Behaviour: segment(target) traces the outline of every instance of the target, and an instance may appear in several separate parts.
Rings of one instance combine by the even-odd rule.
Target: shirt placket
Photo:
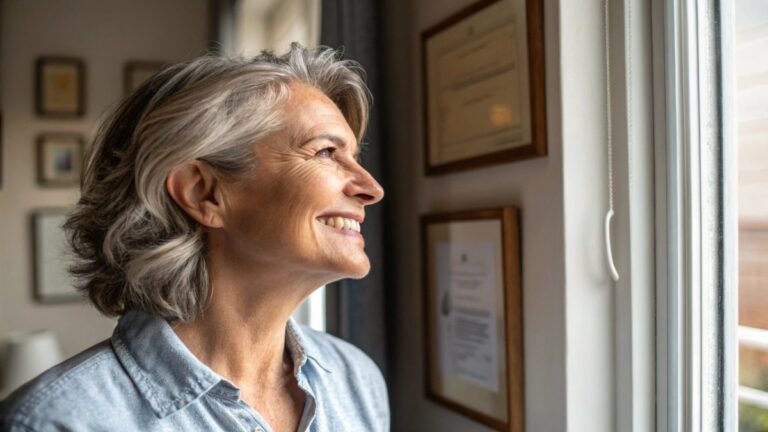
[[[237,410],[236,416],[244,427],[247,432],[273,432],[272,430],[258,412],[241,399],[236,402]]]
[[[309,431],[312,424],[315,418],[317,405],[315,397],[305,377],[300,368],[296,375],[298,386],[306,395],[305,403],[297,431],[300,432],[304,432]]]

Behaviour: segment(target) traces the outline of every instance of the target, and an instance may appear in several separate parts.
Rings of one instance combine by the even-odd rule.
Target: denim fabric
[[[142,312],[130,311],[121,318],[112,337],[47,371],[0,402],[0,431],[272,431],[260,414],[240,399],[240,390],[194,357],[165,321]],[[389,411],[386,385],[376,364],[356,347],[335,337],[300,326],[291,320],[286,325],[286,343],[292,359],[298,384],[307,396],[298,431],[389,431]]]

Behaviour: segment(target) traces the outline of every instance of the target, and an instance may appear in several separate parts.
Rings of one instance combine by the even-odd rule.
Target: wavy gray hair
[[[294,43],[288,53],[279,57],[267,52],[251,59],[206,56],[167,68],[150,79],[120,105],[100,129],[84,169],[81,197],[64,226],[77,259],[71,270],[79,288],[101,312],[109,316],[118,316],[130,309],[140,309],[172,321],[193,319],[207,304],[211,293],[205,259],[206,239],[202,227],[177,206],[166,190],[165,181],[172,169],[193,160],[202,160],[227,176],[235,179],[254,166],[253,143],[282,127],[281,104],[286,100],[292,83],[306,84],[321,91],[338,106],[358,139],[362,139],[367,122],[370,97],[358,63],[341,59],[340,53],[328,48],[308,50]]]

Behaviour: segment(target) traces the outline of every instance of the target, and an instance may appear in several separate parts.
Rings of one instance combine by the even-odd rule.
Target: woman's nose
[[[345,193],[349,196],[354,198],[359,201],[362,205],[371,205],[380,201],[384,195],[384,191],[382,187],[373,177],[370,173],[358,164],[353,171],[354,174],[345,187]]]

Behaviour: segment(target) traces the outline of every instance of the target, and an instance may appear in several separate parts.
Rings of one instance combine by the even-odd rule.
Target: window
[[[768,56],[760,55],[768,52],[768,5],[762,0],[736,0],[735,7],[734,64],[736,116],[736,131],[738,154],[738,176],[739,296],[738,302],[739,378],[739,431],[746,432],[768,431]]]

